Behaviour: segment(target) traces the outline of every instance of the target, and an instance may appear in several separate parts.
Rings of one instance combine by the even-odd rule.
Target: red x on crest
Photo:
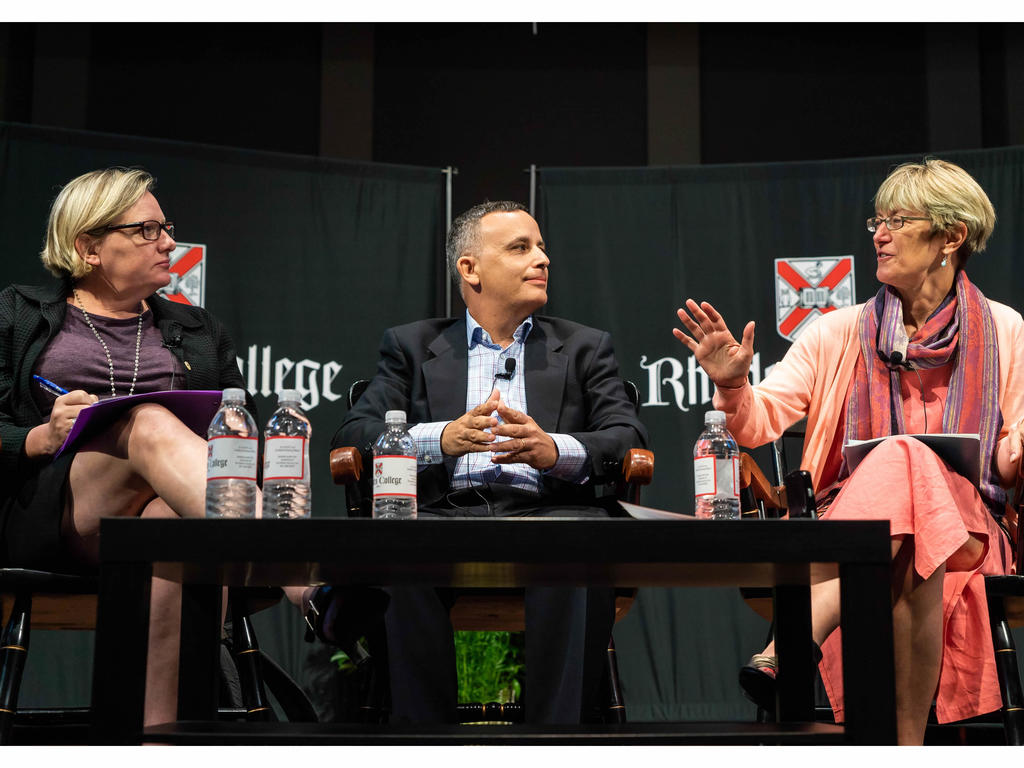
[[[826,274],[815,281],[807,274],[814,272],[824,262],[832,262],[835,257],[824,259],[779,259],[775,260],[777,280],[781,282],[777,287],[777,331],[785,338],[793,340],[794,334],[812,313],[824,314],[852,303],[853,293],[852,279],[853,256],[838,257],[836,262]],[[844,292],[844,301],[838,301],[834,291],[849,277],[851,290]],[[798,270],[793,263],[808,263],[808,269]],[[783,301],[783,293],[788,295],[790,301]],[[791,290],[783,290],[783,285]]]

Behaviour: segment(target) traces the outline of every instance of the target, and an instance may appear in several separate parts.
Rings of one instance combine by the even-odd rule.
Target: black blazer
[[[55,281],[45,286],[12,285],[0,292],[0,486],[0,498],[4,498],[25,474],[38,471],[38,462],[27,462],[20,453],[27,433],[44,419],[31,395],[31,374],[40,353],[62,327],[67,307],[66,296],[71,292],[68,284]],[[154,294],[146,299],[165,344],[185,365],[186,389],[222,389],[230,387],[246,388],[238,367],[234,345],[221,323],[203,309],[172,302]],[[247,397],[250,413],[258,419],[251,397]]]
[[[589,451],[591,483],[582,487],[542,474],[544,498],[552,503],[584,504],[594,498],[593,484],[602,481],[632,447],[647,447],[647,434],[625,392],[608,333],[565,320],[536,315],[524,349],[525,386],[529,414],[545,432],[571,434]],[[465,318],[423,320],[387,330],[383,336],[376,375],[334,436],[331,446],[352,445],[367,453],[384,428],[383,416],[387,410],[405,409],[409,424],[454,420],[466,412],[468,361]],[[418,497],[421,504],[435,503],[447,492],[456,459],[448,457],[443,465],[423,469],[418,476]]]

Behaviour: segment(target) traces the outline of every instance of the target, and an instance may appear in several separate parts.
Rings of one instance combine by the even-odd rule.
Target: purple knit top
[[[63,326],[38,357],[33,372],[71,391],[81,389],[102,399],[110,398],[110,374],[104,349],[89,327],[81,310],[69,303]],[[139,367],[134,394],[185,388],[184,366],[169,350],[162,346],[162,336],[154,324],[151,311],[147,308],[143,315]],[[116,319],[89,313],[93,325],[106,343],[112,357],[115,388],[117,396],[128,395],[134,368],[138,318]],[[42,413],[48,418],[55,397],[38,387],[33,387],[33,396]]]

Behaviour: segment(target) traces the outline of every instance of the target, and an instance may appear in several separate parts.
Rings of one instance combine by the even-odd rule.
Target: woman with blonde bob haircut
[[[153,193],[154,179],[142,169],[109,168],[84,174],[67,183],[52,204],[41,261],[59,280],[43,286],[13,285],[0,292],[0,565],[91,569],[97,563],[100,516],[157,517],[201,517],[205,515],[206,443],[163,407],[150,403],[137,406],[104,431],[54,459],[80,412],[98,399],[163,390],[244,388],[233,343],[220,323],[203,309],[168,301],[156,293],[170,282],[170,257],[176,246],[173,223],[167,220]],[[147,725],[176,719],[177,644],[180,615],[180,586],[155,579],[152,587],[145,720]],[[32,377],[37,374],[69,391],[55,397]]]
[[[62,188],[51,207],[44,248],[40,255],[44,265],[52,274],[59,278],[68,277],[73,281],[81,279],[92,269],[91,265],[79,255],[76,249],[76,240],[84,233],[97,233],[114,221],[154,187],[155,179],[145,171],[138,169],[109,168],[80,176]]]
[[[1024,434],[1024,320],[1017,311],[986,298],[967,276],[964,266],[972,255],[984,249],[996,217],[986,193],[964,169],[938,159],[895,167],[876,193],[874,214],[866,222],[876,256],[876,277],[882,286],[868,302],[822,315],[809,326],[765,379],[752,386],[747,377],[753,353],[754,322],[748,322],[738,342],[712,304],[690,300],[676,313],[686,330],[673,329],[717,386],[713,405],[727,414],[727,424],[740,444],[752,448],[775,439],[800,418],[808,419],[801,467],[811,472],[822,519],[887,519],[891,534],[896,713],[899,744],[922,744],[932,700],[939,723],[967,719],[1001,707],[982,575],[1008,573],[1012,563],[1011,542],[1003,524],[1008,488],[1019,472]],[[812,585],[812,635],[822,654],[819,669],[838,723],[844,720],[840,659],[838,578]],[[979,434],[981,461],[977,474],[960,475],[920,441],[907,435],[926,433]],[[765,709],[775,710],[776,662],[773,642],[740,670],[740,682],[749,697]],[[841,449],[848,441],[886,437],[855,468],[848,465]]]

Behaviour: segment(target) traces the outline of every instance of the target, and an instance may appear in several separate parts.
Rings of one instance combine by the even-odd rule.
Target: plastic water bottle
[[[245,407],[245,391],[240,388],[231,388],[223,390],[221,406],[208,428],[208,462],[206,496],[206,516],[212,518],[254,518],[256,509],[256,502],[259,491],[257,484],[258,450],[258,431],[254,420]]]
[[[264,445],[263,500],[262,517],[292,519],[309,517],[311,513],[311,499],[309,453],[309,443],[311,436],[311,424],[301,408],[301,398],[297,390],[281,390],[278,396],[278,407],[266,425]]]
[[[694,478],[696,509],[696,517],[716,519],[740,519],[739,484],[739,450],[735,440],[725,427],[726,415],[723,411],[712,410],[705,413],[705,428],[694,446]]]
[[[416,492],[417,468],[415,444],[406,428],[406,413],[401,410],[386,411],[385,420],[386,428],[373,447],[373,519],[415,519],[417,515],[417,501]]]

